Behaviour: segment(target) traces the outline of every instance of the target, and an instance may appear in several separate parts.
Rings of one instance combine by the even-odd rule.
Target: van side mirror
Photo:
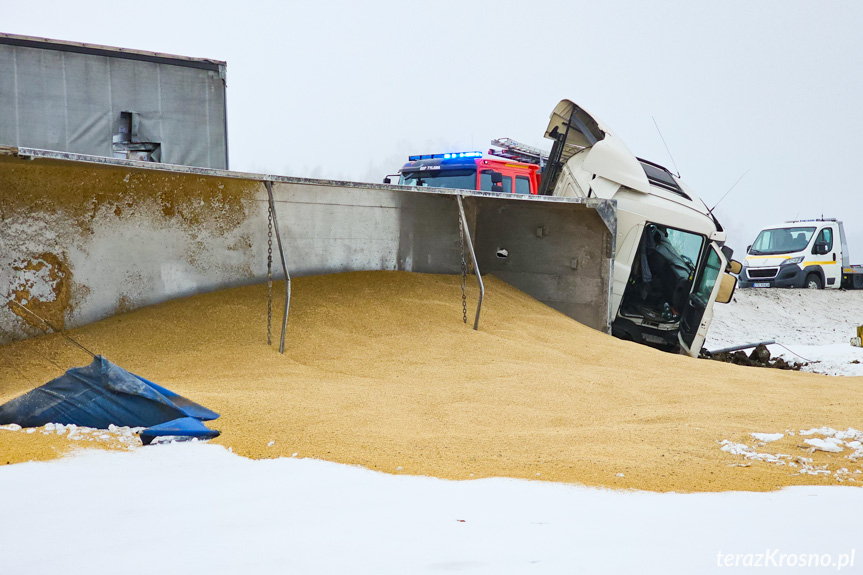
[[[722,276],[722,278],[719,291],[716,300],[717,303],[729,303],[732,298],[738,282],[737,277],[727,273]]]
[[[746,249],[746,252],[747,254],[750,253],[751,247],[753,246],[749,245],[748,245]]]
[[[827,254],[828,250],[828,246],[827,242],[821,241],[816,241],[813,247],[812,253],[815,254],[822,255]]]

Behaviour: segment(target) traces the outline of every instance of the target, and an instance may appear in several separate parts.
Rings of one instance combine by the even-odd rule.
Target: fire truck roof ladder
[[[543,168],[550,155],[545,150],[527,145],[508,138],[500,138],[491,141],[491,145],[496,146],[501,149],[489,149],[489,154],[521,162],[540,165]]]

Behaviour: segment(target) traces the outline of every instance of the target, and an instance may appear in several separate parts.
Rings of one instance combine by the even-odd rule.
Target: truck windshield
[[[791,227],[787,228],[768,229],[761,231],[750,249],[749,253],[753,255],[767,255],[791,253],[801,251],[805,249],[815,231],[816,227]]]
[[[698,260],[702,249],[703,241],[703,236],[693,233],[683,231],[671,228],[666,229],[668,240],[682,258],[692,269]]]
[[[402,173],[399,183],[400,185],[424,187],[431,187],[476,190],[476,169],[460,169],[453,170],[414,171]]]

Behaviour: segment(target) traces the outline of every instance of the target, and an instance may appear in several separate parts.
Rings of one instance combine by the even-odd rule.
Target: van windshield
[[[787,228],[768,229],[761,231],[750,249],[749,253],[753,255],[770,255],[790,253],[804,250],[808,244],[815,231],[816,227],[791,227]]]
[[[400,178],[399,184],[409,186],[475,190],[476,188],[476,169],[458,169],[456,170],[428,170],[404,172]]]

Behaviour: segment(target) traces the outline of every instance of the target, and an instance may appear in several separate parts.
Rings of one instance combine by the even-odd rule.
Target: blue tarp
[[[140,433],[140,437],[144,445],[148,445],[157,437],[165,436],[176,437],[194,437],[202,439],[210,439],[218,436],[219,432],[208,428],[198,419],[191,417],[186,417],[174,420],[147,428]]]
[[[137,427],[150,427],[190,418],[194,419],[199,425],[179,424],[165,429],[181,429],[182,433],[164,433],[158,429],[148,430],[150,441],[154,436],[175,435],[208,438],[217,436],[219,432],[208,429],[199,421],[217,419],[219,414],[130,372],[97,355],[89,366],[69,369],[65,374],[31,391],[0,406],[0,425],[13,423],[26,427],[37,427],[50,423],[72,424],[105,430],[110,425]]]

